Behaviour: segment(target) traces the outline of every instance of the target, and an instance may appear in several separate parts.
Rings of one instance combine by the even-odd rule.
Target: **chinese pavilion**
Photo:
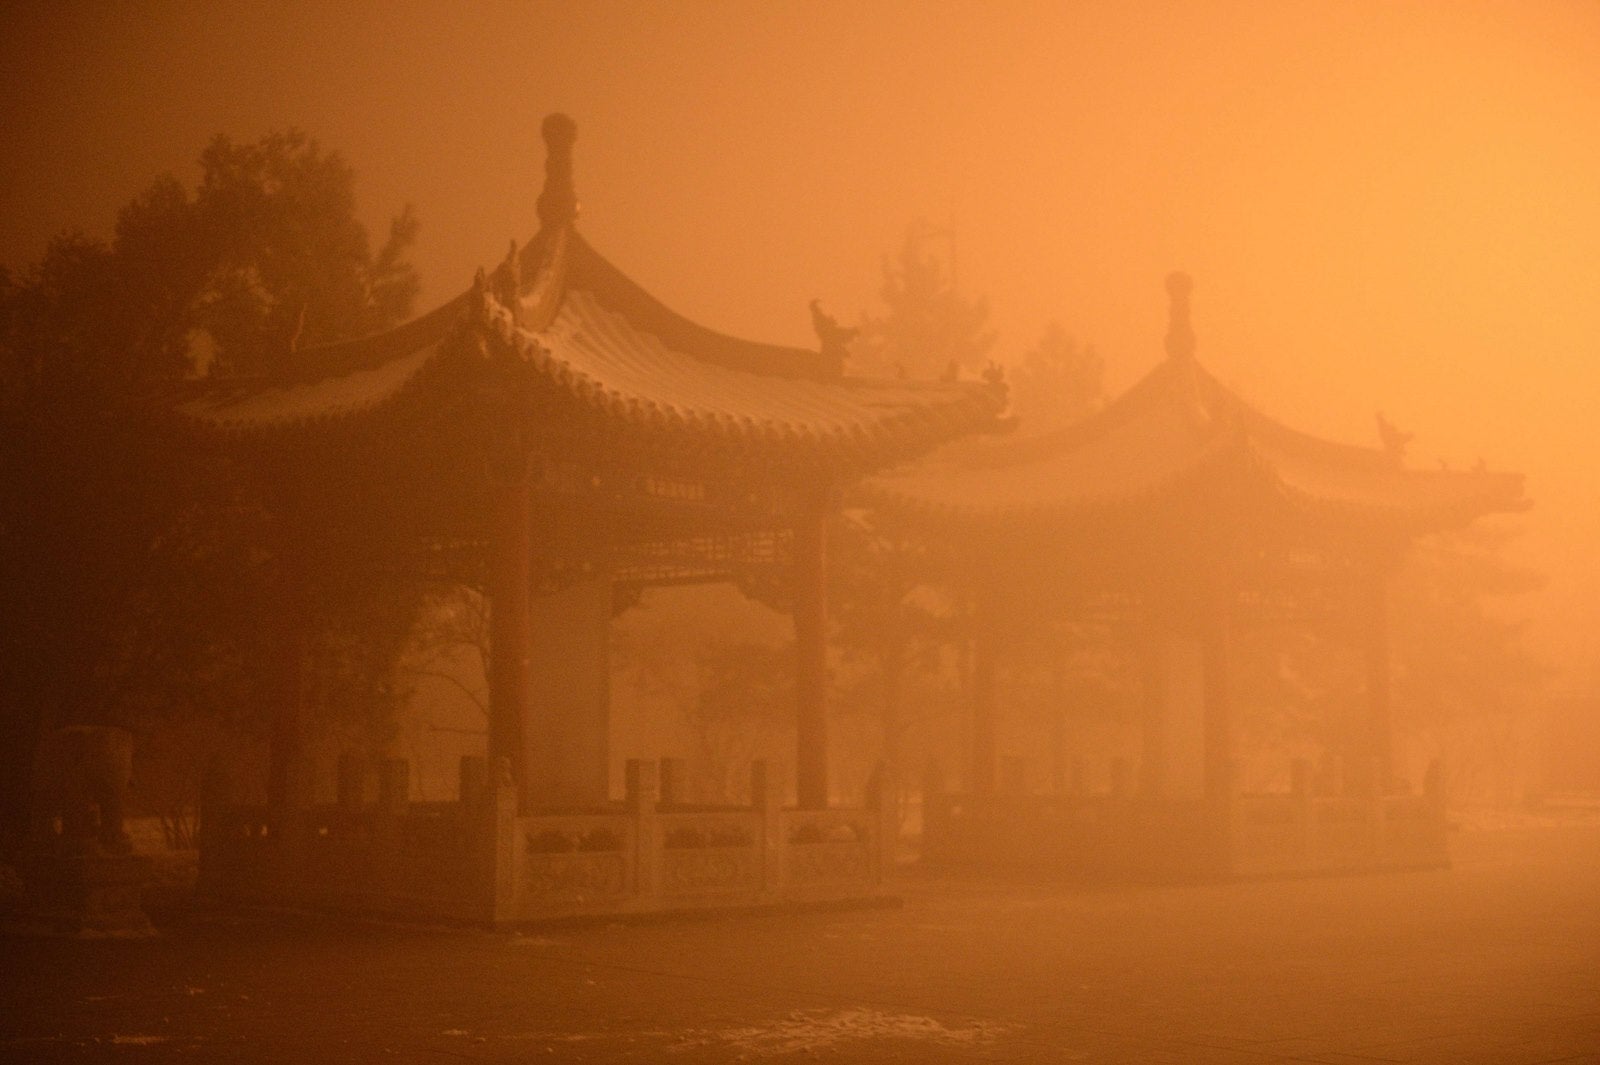
[[[1171,307],[1165,360],[1131,389],[1085,421],[1047,436],[958,443],[927,461],[869,479],[862,492],[888,519],[906,521],[965,557],[975,618],[966,794],[929,796],[926,847],[937,859],[1055,864],[1067,870],[1131,873],[1231,872],[1424,864],[1443,860],[1442,816],[1415,797],[1398,795],[1391,736],[1387,585],[1408,543],[1420,534],[1461,526],[1484,514],[1525,508],[1520,474],[1406,468],[1403,435],[1379,418],[1382,448],[1333,443],[1290,428],[1249,405],[1197,362],[1189,308],[1190,278],[1175,273],[1166,280]],[[1144,708],[1137,797],[1127,774],[1114,771],[1112,798],[1019,796],[1015,779],[997,787],[996,659],[1004,654],[1003,622],[1041,610],[1110,622],[1138,635]],[[1230,693],[1230,635],[1242,622],[1330,617],[1358,636],[1366,671],[1365,712],[1351,726],[1344,756],[1346,795],[1313,809],[1306,766],[1295,766],[1295,797],[1239,797],[1235,773],[1235,724]],[[1173,688],[1199,689],[1198,754],[1191,788],[1174,787],[1170,734],[1182,716]],[[1183,645],[1197,646],[1198,684],[1181,676]]]
[[[825,701],[824,523],[842,485],[994,423],[1004,398],[992,385],[868,380],[844,375],[838,341],[819,329],[820,351],[735,340],[678,316],[609,262],[580,236],[571,163],[575,124],[553,114],[542,125],[548,155],[536,237],[444,306],[390,332],[300,355],[296,369],[270,379],[204,381],[168,405],[181,429],[276,479],[384,510],[443,577],[481,586],[490,605],[488,758],[463,760],[460,803],[409,803],[404,762],[383,763],[375,807],[365,801],[361,763],[341,761],[336,806],[309,803],[298,708],[288,699],[274,727],[267,807],[213,802],[204,832],[202,874],[210,889],[231,898],[390,910],[503,922],[569,914],[743,904],[868,893],[881,872],[878,825],[870,811],[830,809]],[[625,803],[609,798],[607,629],[615,606],[648,584],[730,579],[766,588],[793,612],[798,648],[794,808],[758,765],[752,807],[697,810],[679,802],[674,781],[650,762],[629,762]]]

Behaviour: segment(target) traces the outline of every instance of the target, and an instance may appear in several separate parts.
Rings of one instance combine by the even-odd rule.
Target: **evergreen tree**
[[[1548,672],[1523,643],[1523,624],[1515,618],[1514,602],[1540,588],[1542,576],[1508,561],[1505,553],[1517,534],[1514,526],[1481,522],[1467,528],[1424,538],[1416,544],[1395,580],[1391,595],[1395,729],[1417,740],[1423,749],[1442,760],[1454,791],[1484,794],[1509,791],[1517,769],[1516,739],[1540,685],[1548,679]]]
[[[282,369],[299,349],[371,333],[397,324],[408,315],[419,285],[406,257],[419,227],[409,206],[393,219],[386,241],[375,255],[355,212],[352,171],[342,158],[293,130],[242,145],[220,135],[201,153],[202,181],[192,194],[170,175],[159,178],[121,210],[110,243],[71,233],[53,241],[42,260],[8,288],[3,358],[11,403],[38,400],[38,389],[59,386],[97,396],[199,373],[254,375]]]
[[[1011,409],[1019,420],[1020,431],[1030,436],[1044,434],[1081,420],[1098,410],[1104,402],[1103,361],[1092,346],[1081,346],[1056,322],[1052,321],[1037,344],[1027,352],[1009,376]]]
[[[34,743],[41,728],[76,722],[140,724],[162,715],[237,711],[268,699],[260,656],[262,620],[245,604],[272,600],[271,561],[262,555],[272,516],[238,471],[219,455],[180,452],[134,412],[155,391],[197,373],[264,373],[286,366],[297,348],[390,327],[407,316],[418,283],[404,256],[417,231],[411,211],[402,212],[376,256],[354,212],[352,172],[337,154],[292,131],[242,145],[218,136],[201,156],[202,182],[192,194],[172,177],[161,177],[122,210],[109,243],[70,233],[53,241],[40,261],[18,276],[0,276],[0,476],[13,500],[0,514],[0,705],[4,827],[13,840],[20,825]],[[369,663],[358,682],[373,690],[384,683],[378,665]],[[363,656],[339,654],[345,667]]]
[[[882,733],[881,756],[895,786],[904,780],[902,737],[916,722],[903,711],[907,682],[919,673],[939,669],[941,648],[950,638],[951,620],[932,605],[948,597],[946,563],[939,550],[911,530],[890,529],[873,512],[848,511],[833,522],[830,532],[830,607],[835,641],[848,662],[865,670],[865,687],[873,691]],[[864,316],[861,334],[851,351],[854,372],[926,380],[971,376],[982,368],[997,335],[988,327],[988,302],[959,291],[949,257],[936,255],[937,240],[953,240],[953,235],[917,220],[909,228],[896,254],[883,260],[882,313]]]
[[[1388,583],[1392,725],[1397,757],[1394,773],[1414,788],[1420,786],[1421,764],[1404,764],[1407,747],[1441,760],[1456,791],[1484,794],[1514,778],[1517,738],[1547,672],[1524,644],[1514,604],[1543,583],[1538,574],[1509,562],[1505,554],[1516,533],[1512,527],[1482,521],[1466,528],[1433,534],[1416,540]],[[1283,787],[1292,754],[1344,758],[1359,747],[1358,728],[1367,711],[1367,665],[1361,652],[1369,621],[1359,603],[1347,603],[1320,623],[1261,626],[1241,638],[1236,691],[1246,742],[1263,755],[1256,786]]]
[[[978,370],[997,336],[988,327],[987,301],[970,298],[959,292],[947,263],[929,250],[929,243],[943,234],[921,221],[909,227],[897,255],[883,261],[883,282],[880,294],[886,309],[882,315],[866,315],[861,335],[852,350],[858,372],[923,379],[940,379]]]

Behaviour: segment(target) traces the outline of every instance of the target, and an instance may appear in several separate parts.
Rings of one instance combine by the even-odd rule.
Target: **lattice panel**
[[[615,558],[614,580],[642,584],[680,583],[693,580],[738,579],[746,575],[786,568],[789,561],[792,537],[788,531],[770,531],[722,534],[649,541],[620,548]]]

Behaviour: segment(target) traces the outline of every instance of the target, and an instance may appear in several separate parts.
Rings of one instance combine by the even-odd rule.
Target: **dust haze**
[[[3,930],[16,974],[0,980],[0,1056],[558,1060],[1600,1061],[1600,339],[1600,8],[1590,3],[469,3],[18,5],[0,17],[0,181],[5,560]]]

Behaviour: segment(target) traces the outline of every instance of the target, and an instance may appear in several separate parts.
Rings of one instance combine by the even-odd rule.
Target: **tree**
[[[1518,533],[1513,526],[1482,522],[1464,529],[1419,540],[1395,581],[1391,603],[1396,728],[1413,737],[1431,754],[1441,759],[1457,792],[1509,791],[1515,773],[1519,735],[1532,703],[1531,695],[1549,674],[1523,643],[1523,624],[1511,616],[1510,603],[1542,586],[1541,575],[1507,561],[1506,551]]]
[[[776,646],[752,640],[716,640],[698,649],[696,694],[686,708],[685,721],[694,739],[698,763],[711,793],[706,796],[711,801],[735,801],[743,790],[750,763],[772,747],[772,737],[792,732],[795,702],[795,651],[792,643]]]
[[[166,192],[151,213],[155,233],[190,230],[208,267],[193,298],[194,328],[204,331],[215,348],[213,370],[231,374],[267,372],[280,366],[297,350],[386,328],[406,318],[419,287],[416,274],[405,257],[417,234],[418,222],[409,206],[392,220],[387,240],[374,255],[364,226],[355,217],[352,170],[337,153],[324,153],[316,142],[299,131],[271,134],[257,143],[239,145],[222,136],[214,139],[200,158],[205,175],[192,201]]]
[[[876,690],[882,737],[881,755],[893,780],[901,779],[901,739],[911,723],[902,712],[905,680],[916,667],[937,668],[950,620],[937,617],[928,604],[940,597],[936,550],[911,531],[887,529],[877,514],[850,510],[835,520],[830,530],[830,606],[835,640],[847,663],[866,669],[866,685]],[[980,369],[997,336],[988,326],[987,301],[966,296],[957,288],[950,264],[929,249],[935,241],[954,237],[919,220],[910,225],[896,254],[883,258],[882,313],[864,315],[860,336],[850,352],[857,372],[921,379],[953,378]]]
[[[704,801],[735,801],[744,791],[749,760],[764,757],[779,776],[793,771],[793,731],[795,718],[794,643],[790,618],[744,596],[730,584],[649,588],[639,603],[613,621],[611,647],[617,720],[630,722],[635,749],[669,751],[689,758],[693,792]]]
[[[200,373],[257,374],[284,367],[296,350],[389,328],[407,317],[419,286],[406,257],[419,227],[409,206],[393,219],[386,242],[374,255],[364,227],[354,215],[353,172],[340,156],[295,130],[245,145],[218,135],[201,154],[202,180],[192,194],[170,175],[160,177],[120,211],[110,244],[71,233],[54,240],[43,258],[7,291],[6,374],[31,391],[54,386],[100,394]]]
[[[243,605],[273,600],[272,559],[263,557],[263,535],[273,522],[269,501],[221,455],[178,452],[129,412],[156,388],[201,373],[262,373],[287,365],[299,349],[392,326],[407,316],[418,284],[405,257],[418,228],[409,208],[396,217],[385,245],[374,255],[354,211],[352,170],[340,158],[297,131],[242,145],[218,136],[201,155],[203,178],[193,194],[170,176],[160,178],[121,210],[110,242],[64,234],[22,275],[0,277],[0,476],[17,504],[0,510],[0,679],[5,827],[14,839],[25,806],[29,759],[40,729],[73,721],[136,724],[164,714],[236,712],[269,697],[259,661],[261,619]],[[322,641],[344,668],[367,656],[331,635]],[[340,613],[347,621],[363,611],[349,599]],[[373,668],[363,668],[362,684],[382,685]]]
[[[1418,539],[1390,579],[1388,595],[1392,722],[1398,755],[1393,769],[1398,779],[1418,787],[1423,765],[1404,758],[1405,746],[1442,760],[1454,791],[1486,794],[1515,776],[1517,750],[1534,692],[1547,674],[1522,641],[1522,624],[1511,617],[1513,602],[1540,587],[1541,577],[1505,558],[1516,531],[1505,525],[1483,522]],[[1243,729],[1252,747],[1271,756],[1256,772],[1259,784],[1283,784],[1291,755],[1348,757],[1358,745],[1357,726],[1367,712],[1367,665],[1361,654],[1367,620],[1358,607],[1349,606],[1319,623],[1263,626],[1241,638],[1235,691]]]
[[[1092,346],[1080,346],[1058,322],[1052,321],[1037,344],[1024,355],[1020,364],[1013,368],[1009,378],[1011,410],[1019,419],[1021,432],[1031,435],[1041,435],[1081,420],[1098,410],[1104,404],[1103,361]]]
[[[941,648],[952,639],[955,623],[949,597],[949,561],[941,544],[868,511],[846,509],[830,524],[830,618],[833,638],[846,664],[866,671],[857,686],[868,690],[843,692],[850,702],[873,704],[881,731],[880,756],[894,786],[905,777],[903,740],[914,723],[904,712],[907,683],[918,673],[933,673],[942,666]]]
[[[960,292],[946,263],[927,249],[933,239],[947,235],[920,221],[910,226],[895,258],[884,257],[881,296],[886,309],[882,315],[866,315],[861,334],[851,353],[866,372],[923,379],[936,379],[978,370],[997,336],[988,327],[987,301],[970,298]]]

